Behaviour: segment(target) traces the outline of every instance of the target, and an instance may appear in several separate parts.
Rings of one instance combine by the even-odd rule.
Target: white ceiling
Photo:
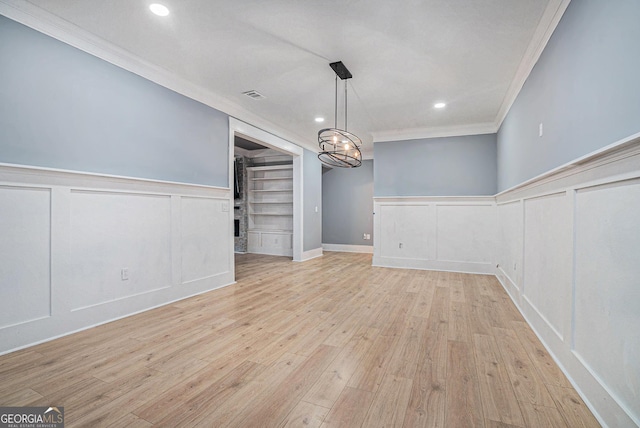
[[[1,12],[149,78],[220,109],[240,119],[250,121],[306,147],[315,147],[318,128],[334,125],[334,74],[328,63],[342,60],[354,76],[349,82],[349,129],[371,146],[372,141],[495,132],[569,2],[565,0],[323,0],[120,0],[98,1],[64,0],[2,0]],[[164,18],[153,15],[147,6],[155,1],[166,5],[172,13]],[[267,98],[255,101],[241,94],[254,89]],[[447,103],[446,109],[436,110],[432,105],[440,100]],[[328,119],[322,126],[314,122],[317,115]]]

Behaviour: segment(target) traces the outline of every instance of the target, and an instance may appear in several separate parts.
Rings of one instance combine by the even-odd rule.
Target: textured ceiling
[[[314,146],[318,128],[334,125],[334,74],[328,64],[341,59],[354,76],[349,82],[349,129],[367,142],[425,136],[495,131],[541,49],[563,10],[563,0],[371,0],[367,1],[341,0],[156,0],[170,8],[170,16],[162,18],[149,13],[148,0],[81,1],[77,0],[0,0],[19,9],[40,10],[66,25],[66,31],[93,36],[92,43],[115,48],[184,81],[239,111],[226,111],[241,119],[244,111],[271,124],[307,147]],[[249,90],[256,90],[267,98],[255,101],[241,93]],[[446,108],[439,110],[432,108],[436,101],[447,102]],[[320,125],[314,122],[316,115],[328,120]]]

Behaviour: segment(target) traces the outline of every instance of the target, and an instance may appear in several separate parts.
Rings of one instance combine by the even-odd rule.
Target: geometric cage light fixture
[[[335,80],[335,121],[334,128],[329,128],[321,129],[318,133],[318,142],[320,149],[318,157],[321,162],[329,166],[334,167],[352,168],[359,167],[362,163],[362,155],[360,149],[362,142],[359,137],[347,131],[347,80],[353,76],[342,62],[338,61],[330,64],[336,75]],[[344,83],[344,129],[339,129],[337,124],[338,112],[337,97],[338,99],[338,76]]]

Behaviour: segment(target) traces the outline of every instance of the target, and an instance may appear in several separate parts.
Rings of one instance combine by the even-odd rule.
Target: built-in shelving
[[[293,212],[293,169],[292,165],[248,167],[248,224],[248,252],[292,256]]]

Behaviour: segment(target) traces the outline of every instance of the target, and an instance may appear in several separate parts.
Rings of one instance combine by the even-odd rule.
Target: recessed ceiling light
[[[169,15],[169,9],[165,6],[161,4],[154,3],[149,6],[149,9],[155,14],[159,16],[164,16],[162,17]]]
[[[322,117],[316,117],[315,120],[315,122],[321,123],[324,122],[325,119]]]
[[[434,103],[434,108],[441,109],[445,107],[447,105],[443,102],[439,102],[435,104]]]

